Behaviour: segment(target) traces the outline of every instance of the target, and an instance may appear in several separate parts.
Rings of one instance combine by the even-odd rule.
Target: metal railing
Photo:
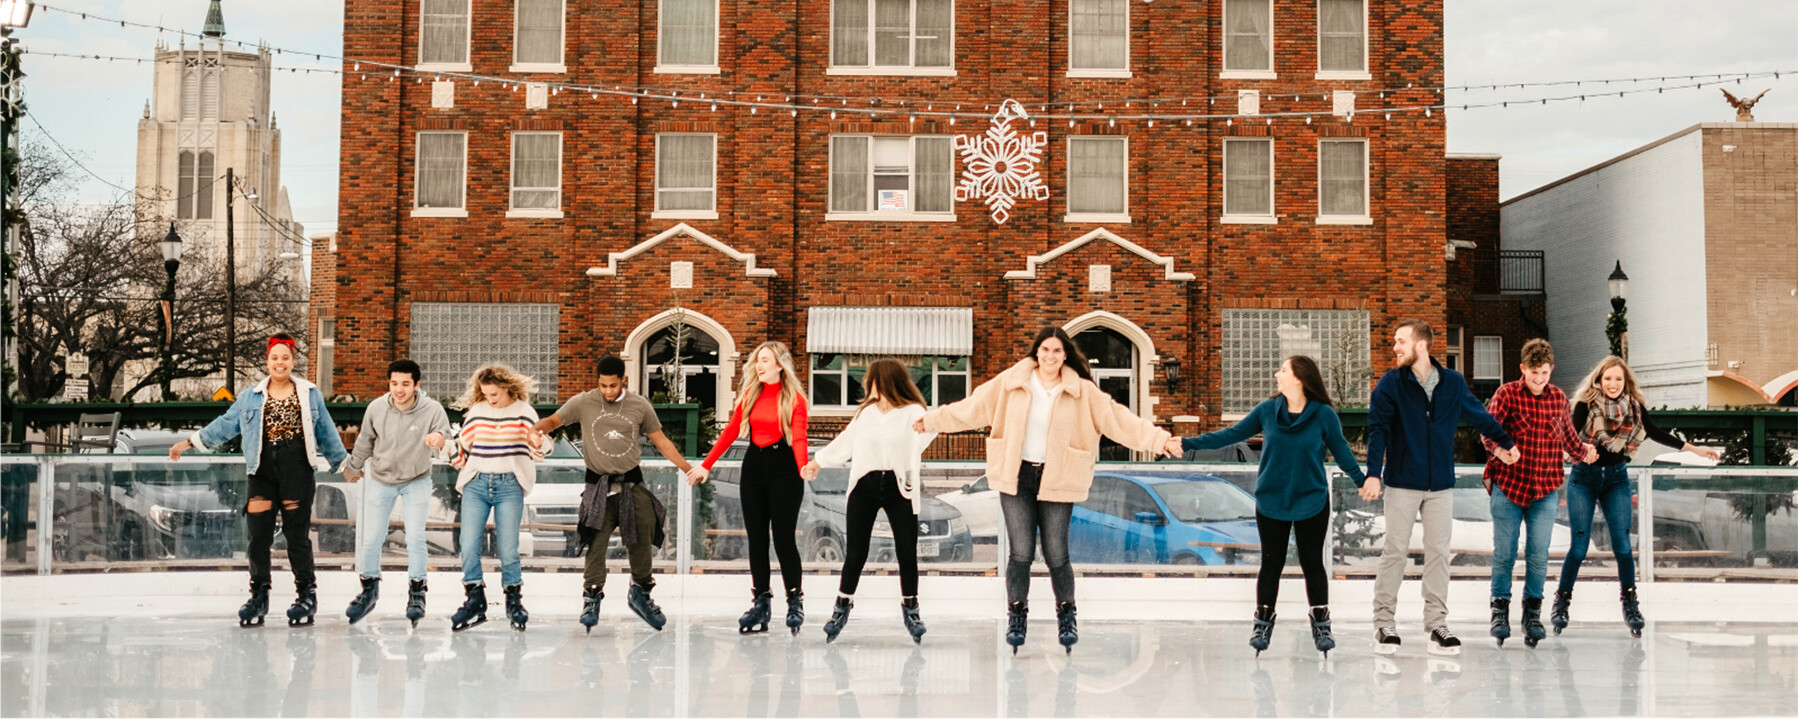
[[[246,563],[245,478],[241,456],[191,455],[174,464],[159,456],[89,455],[0,455],[0,525],[4,525],[4,572],[45,574],[118,569],[239,569]],[[1079,573],[1117,576],[1248,576],[1262,553],[1252,524],[1256,465],[1158,462],[1101,464],[1097,470],[1114,489],[1076,506],[1069,544]],[[1630,536],[1643,580],[1798,580],[1798,468],[1631,468],[1636,508]],[[688,486],[669,463],[658,458],[645,460],[646,483],[668,509],[671,540],[654,555],[661,571],[687,574],[748,571],[736,463],[721,461],[707,485]],[[1006,553],[996,493],[981,482],[981,462],[929,462],[922,480],[927,499],[920,523],[921,570],[938,575],[1002,575]],[[585,469],[577,459],[549,459],[539,465],[535,488],[527,501],[520,543],[527,567],[551,571],[578,568],[576,520]],[[797,533],[807,571],[829,573],[840,569],[847,472],[832,470],[806,486]],[[371,532],[381,519],[361,516],[361,486],[321,473],[314,506],[314,540],[320,568],[352,566],[358,529]],[[1361,501],[1347,478],[1337,478],[1333,490],[1334,519],[1329,555],[1339,576],[1370,576],[1383,539],[1382,504]],[[1457,577],[1486,575],[1492,532],[1478,465],[1457,467],[1455,553]],[[453,467],[435,468],[426,533],[434,565],[459,567],[460,521]],[[1593,527],[1587,573],[1606,574],[1613,549],[1600,512]],[[404,565],[403,537],[391,515],[381,561],[388,567]],[[877,531],[870,572],[892,571],[891,533]],[[1551,549],[1555,574],[1566,551],[1567,509],[1562,507]],[[612,543],[606,551],[622,561],[623,549]]]
[[[1499,255],[1499,289],[1502,294],[1541,294],[1545,292],[1545,267],[1544,250],[1500,250]]]

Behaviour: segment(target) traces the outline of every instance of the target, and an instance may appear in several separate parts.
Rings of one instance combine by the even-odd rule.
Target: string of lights
[[[387,63],[323,53],[219,39],[240,48],[268,49],[273,53],[341,62],[347,68],[294,67],[276,68],[294,73],[337,73],[362,80],[385,78],[389,83],[405,77],[421,84],[425,79],[493,83],[512,91],[540,84],[551,93],[586,92],[595,98],[605,94],[636,101],[696,102],[750,108],[752,112],[784,110],[796,115],[799,110],[867,115],[905,115],[954,119],[987,117],[998,102],[983,102],[977,112],[968,101],[930,99],[770,93],[739,90],[696,91],[662,87],[527,81],[512,77],[490,76]],[[1555,87],[1600,88],[1591,91],[1527,100],[1440,102],[1354,110],[1356,114],[1430,111],[1458,107],[1467,109],[1634,94],[1691,88],[1769,77],[1776,79],[1795,70],[1775,70],[1613,78],[1565,79],[1529,82],[1371,88],[1356,88],[1357,95],[1376,94],[1382,101],[1391,95],[1425,92],[1444,97],[1446,93]],[[1236,101],[1236,94],[1214,96],[1030,102],[1024,104],[1046,119],[1175,121],[1224,120],[1246,117],[1238,113],[1153,112],[1165,107],[1215,106],[1218,100]],[[203,40],[208,38],[187,30],[108,17],[41,4],[38,9],[76,16],[86,21],[152,30]],[[1331,92],[1306,94],[1272,93],[1261,96],[1263,102],[1286,98],[1299,103],[1306,99],[1331,100]],[[1292,111],[1253,115],[1262,118],[1328,116],[1330,111]],[[38,55],[143,62],[153,59],[37,52]],[[1108,103],[1115,109],[1109,114],[1103,113]],[[936,110],[938,104],[954,109]],[[1626,87],[1651,83],[1648,87]]]
[[[1094,112],[1055,103],[1023,103],[1038,110],[1028,119],[1033,128],[1038,120],[1066,120],[1071,126],[1079,122],[1161,122],[1251,122],[1258,119],[1269,125],[1276,119],[1304,119],[1309,125],[1315,118],[1339,116],[1350,122],[1356,116],[1422,113],[1428,117],[1437,111],[1451,109],[1466,110],[1572,102],[1691,89],[1769,78],[1777,80],[1794,70],[1769,70],[1722,74],[1667,76],[1680,79],[1709,78],[1618,89],[1592,90],[1520,99],[1430,102],[1355,108],[1341,113],[1333,109],[1264,109],[1269,104],[1333,100],[1333,94],[1274,93],[1258,97],[1262,110],[1251,114],[1236,112],[1186,112],[1173,109],[1191,107],[1191,100],[1173,99],[1112,102],[1113,111],[1104,113],[1105,101],[1093,101]],[[401,68],[389,72],[371,73],[325,68],[281,68],[298,71],[358,74],[360,79],[383,78],[390,82],[405,76],[422,85],[426,78],[461,80],[478,87],[484,81],[512,92],[538,84],[552,94],[574,92],[618,98],[635,105],[643,101],[665,102],[676,108],[683,102],[705,106],[715,111],[720,107],[748,108],[752,114],[769,111],[829,113],[834,120],[844,115],[872,118],[946,119],[953,125],[958,118],[983,119],[990,115],[991,103],[974,112],[970,103],[947,103],[939,110],[934,102],[907,106],[876,98],[866,99],[866,105],[850,105],[846,97],[835,104],[805,101],[805,96],[758,94],[749,100],[749,93],[643,89],[573,83],[532,83],[512,78]],[[145,58],[29,51],[36,55],[84,60],[154,62]],[[1502,87],[1567,85],[1559,81],[1551,83],[1513,83]],[[1067,111],[1050,110],[1059,106]]]

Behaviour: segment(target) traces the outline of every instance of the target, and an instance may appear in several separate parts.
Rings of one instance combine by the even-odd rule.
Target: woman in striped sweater
[[[518,547],[524,498],[533,488],[536,463],[548,452],[552,441],[533,427],[540,418],[527,400],[537,387],[534,380],[501,363],[481,367],[470,379],[466,393],[454,406],[465,413],[453,450],[452,464],[458,468],[457,490],[461,493],[460,542],[466,602],[452,617],[452,629],[459,631],[485,622],[487,605],[481,560],[484,529],[491,512],[500,562],[507,614],[514,629],[523,630],[529,617],[522,603],[522,573]]]

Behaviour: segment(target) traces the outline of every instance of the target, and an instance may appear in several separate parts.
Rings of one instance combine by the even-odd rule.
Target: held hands
[[[800,472],[803,479],[808,482],[814,481],[820,472],[821,466],[815,461],[811,461],[802,468]]]
[[[433,432],[424,437],[425,443],[433,450],[440,450],[444,447],[446,440],[443,434],[437,432]]]
[[[1180,457],[1183,453],[1181,438],[1175,436],[1171,436],[1166,442],[1162,450],[1163,455],[1169,457]]]
[[[921,417],[913,422],[912,429],[918,433],[925,433],[927,430],[923,420]]]
[[[183,440],[171,446],[169,453],[169,457],[171,461],[178,461],[183,453],[192,446],[190,440]]]
[[[695,465],[686,473],[686,479],[689,485],[697,485],[705,482],[709,476],[709,470],[702,466]]]
[[[1596,462],[1598,458],[1598,453],[1596,447],[1588,443],[1585,447],[1583,459],[1583,463],[1592,464]]]
[[[1493,455],[1506,465],[1514,465],[1520,460],[1520,451],[1514,447],[1509,449],[1500,448],[1495,450]]]
[[[1372,501],[1380,498],[1382,494],[1381,482],[1378,477],[1369,476],[1359,491],[1359,495],[1363,500]]]
[[[364,473],[354,470],[346,470],[343,474],[346,481],[352,483],[357,483]]]

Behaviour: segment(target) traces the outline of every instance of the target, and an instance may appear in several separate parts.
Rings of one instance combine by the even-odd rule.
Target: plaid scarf
[[[1585,438],[1600,449],[1616,454],[1633,457],[1639,447],[1646,438],[1646,430],[1641,423],[1641,409],[1628,394],[1624,394],[1615,399],[1602,396],[1588,403],[1589,412],[1583,432]]]

